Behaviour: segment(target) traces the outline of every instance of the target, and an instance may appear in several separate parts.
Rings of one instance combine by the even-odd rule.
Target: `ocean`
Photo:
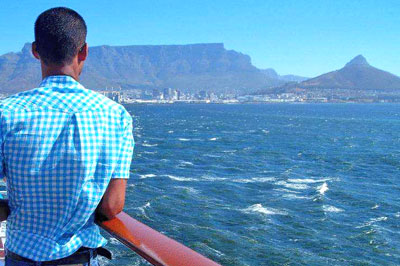
[[[390,104],[272,104],[224,105],[202,104],[174,104],[170,105],[126,105],[126,109],[132,114],[134,123],[135,151],[127,193],[125,211],[140,221],[224,265],[400,265],[400,105]],[[114,259],[106,265],[150,265],[114,239],[107,236],[109,240],[108,247],[114,252]]]

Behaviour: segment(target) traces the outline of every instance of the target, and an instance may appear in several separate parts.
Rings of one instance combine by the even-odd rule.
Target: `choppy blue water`
[[[283,105],[126,105],[134,119],[136,146],[127,196],[126,211],[139,220],[224,265],[400,265],[400,188],[399,184],[400,154],[400,105],[381,104],[323,104]],[[114,252],[115,259],[108,265],[149,265],[111,238],[109,246]]]

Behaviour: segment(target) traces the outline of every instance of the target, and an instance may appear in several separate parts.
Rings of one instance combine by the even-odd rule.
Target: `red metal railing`
[[[221,265],[205,257],[189,248],[166,236],[149,227],[129,216],[129,215],[121,211],[114,219],[102,222],[98,221],[97,224],[124,244],[152,264],[158,266],[219,266]]]
[[[149,227],[129,216],[127,213],[122,212],[113,219],[104,221],[100,215],[97,216],[96,223],[102,228],[112,235],[121,242],[152,264],[158,266],[222,266],[187,247]],[[9,213],[8,200],[0,199],[0,221],[6,219]],[[2,254],[0,249],[0,256],[5,254]]]

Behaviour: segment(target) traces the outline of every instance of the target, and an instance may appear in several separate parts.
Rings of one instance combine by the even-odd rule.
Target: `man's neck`
[[[73,65],[53,66],[55,65],[49,66],[48,66],[43,63],[41,64],[42,72],[42,79],[43,79],[50,76],[58,76],[60,75],[69,76],[73,78],[77,81],[79,81],[79,74],[76,70]]]

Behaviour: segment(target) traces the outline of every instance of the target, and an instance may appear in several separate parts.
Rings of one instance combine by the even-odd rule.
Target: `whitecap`
[[[287,212],[271,208],[265,207],[264,207],[260,203],[249,206],[249,207],[242,210],[243,212],[248,213],[260,213],[266,215],[287,215]]]
[[[167,132],[170,134],[175,133],[173,132],[175,131],[171,130]]]
[[[192,187],[180,186],[174,186],[174,188],[181,189],[186,191],[190,193],[191,194],[199,194],[200,192]]]
[[[172,180],[183,182],[193,181],[197,181],[197,179],[191,178],[180,177],[172,175],[164,175],[167,177],[171,179]]]
[[[329,178],[323,179],[314,179],[307,178],[303,179],[289,179],[286,181],[293,183],[308,183],[306,184],[318,183],[325,182],[330,180]]]
[[[158,144],[154,144],[142,143],[142,146],[147,147],[154,147],[158,146]]]
[[[155,177],[157,176],[154,174],[147,174],[143,175],[140,175],[140,179],[143,179]]]
[[[201,177],[203,180],[210,181],[222,181],[228,179],[223,177],[218,177],[206,175],[204,175]]]
[[[272,177],[253,177],[255,178],[243,179],[237,179],[233,180],[233,182],[240,183],[257,183],[272,182],[276,180],[276,178]]]
[[[156,154],[159,152],[155,151],[142,151],[143,154]]]
[[[372,209],[376,209],[380,207],[378,206],[380,205],[376,204],[372,207],[370,208]]]
[[[277,188],[272,190],[275,190],[273,191],[285,192],[290,194],[293,193],[298,193],[296,194],[302,193],[298,191],[294,191],[283,188]]]
[[[322,207],[324,212],[331,212],[335,213],[342,212],[345,210],[329,205],[323,205]]]
[[[180,161],[180,164],[183,165],[188,165],[192,166],[195,165],[191,162],[187,161]]]
[[[271,132],[268,130],[262,130],[263,133],[268,134]]]
[[[283,194],[282,196],[283,198],[292,199],[311,199],[311,197],[304,196],[300,196],[296,194],[289,193],[287,194]]]
[[[219,138],[214,137],[209,139],[211,141],[215,141]]]
[[[220,155],[208,154],[204,154],[203,156],[207,157],[216,158],[220,158],[221,156]]]
[[[113,237],[110,237],[109,240],[111,244],[116,245],[122,245],[120,241]]]
[[[224,150],[221,152],[226,153],[234,153],[238,150]]]
[[[288,183],[284,181],[279,181],[274,184],[279,185],[281,185],[287,188],[298,190],[304,190],[309,188],[310,187],[306,184],[290,183]]]
[[[185,142],[191,141],[189,140],[191,139],[184,138],[179,138],[178,140]]]
[[[381,216],[383,217],[373,218],[372,218],[367,222],[361,225],[356,227],[357,228],[362,228],[368,226],[370,226],[378,222],[385,221],[389,218],[385,216]]]
[[[135,208],[138,209],[142,214],[143,215],[147,218],[148,218],[148,217],[145,210],[146,209],[150,207],[151,207],[151,206],[150,202],[145,203],[143,206]]]
[[[327,190],[328,192],[329,188],[326,182],[325,182],[320,186],[318,188],[318,192],[322,195],[324,195]]]

